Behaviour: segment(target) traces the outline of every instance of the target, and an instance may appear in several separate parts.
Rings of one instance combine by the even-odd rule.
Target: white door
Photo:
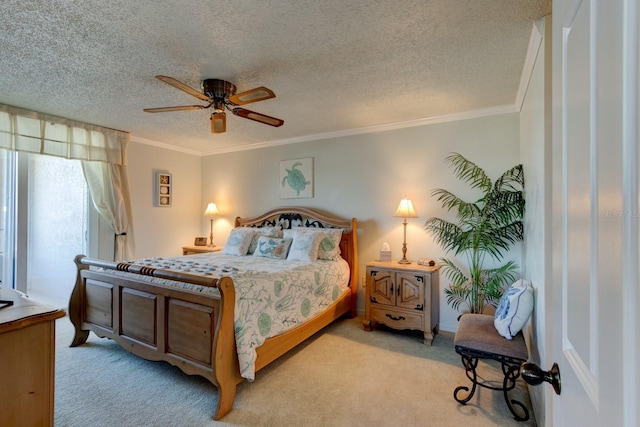
[[[640,421],[638,414],[639,382],[638,354],[640,329],[638,278],[638,215],[638,82],[638,0],[553,0],[553,161],[552,239],[553,251],[551,292],[553,301],[547,326],[548,333],[552,334],[550,355],[560,366],[562,392],[559,396],[547,390],[547,404],[551,406],[554,427],[575,426],[636,427]]]

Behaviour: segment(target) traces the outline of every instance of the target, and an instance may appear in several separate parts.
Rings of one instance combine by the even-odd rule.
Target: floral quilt
[[[347,288],[350,274],[347,262],[341,258],[333,261],[323,260],[308,262],[275,259],[255,256],[237,256],[227,255],[217,252],[178,257],[140,259],[128,263],[214,277],[230,276],[234,282],[236,294],[234,328],[241,375],[249,381],[253,381],[255,374],[256,349],[267,339],[287,331],[313,317],[336,300]],[[178,287],[195,292],[219,294],[219,289],[137,275],[142,280],[165,285]],[[111,270],[111,274],[129,274]]]

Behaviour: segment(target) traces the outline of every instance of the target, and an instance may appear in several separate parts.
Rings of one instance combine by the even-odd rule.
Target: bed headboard
[[[343,232],[340,244],[341,254],[342,258],[346,260],[350,267],[351,271],[350,286],[354,295],[357,290],[358,280],[357,228],[357,218],[345,219],[336,217],[311,208],[287,206],[273,209],[256,216],[250,217],[236,217],[235,226],[254,227],[275,226],[279,225],[284,229],[289,229],[293,227],[338,228],[342,228]]]

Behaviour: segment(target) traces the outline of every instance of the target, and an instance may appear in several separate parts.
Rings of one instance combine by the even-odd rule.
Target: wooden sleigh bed
[[[231,411],[235,397],[237,384],[244,380],[240,375],[234,330],[234,312],[236,292],[232,278],[227,276],[218,279],[204,276],[119,262],[97,260],[78,255],[75,260],[79,273],[69,302],[69,317],[76,330],[71,347],[85,343],[91,330],[100,337],[111,338],[129,352],[147,360],[164,361],[176,366],[187,374],[203,376],[218,388],[219,396],[214,418],[218,420]],[[281,207],[254,217],[236,218],[235,227],[261,227],[279,224],[285,227],[298,226],[343,229],[340,245],[341,256],[349,265],[349,291],[343,293],[327,308],[307,321],[280,335],[267,339],[256,351],[255,372],[259,370],[341,316],[355,316],[358,284],[357,219],[346,220],[330,216],[309,208]],[[140,280],[140,275],[203,286],[219,288],[219,295],[199,294]],[[114,275],[104,270],[133,273],[139,276]]]

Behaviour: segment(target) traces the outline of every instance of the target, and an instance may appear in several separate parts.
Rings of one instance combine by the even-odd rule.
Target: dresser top
[[[19,292],[9,288],[0,286],[0,300],[5,301],[12,301],[13,305],[4,304],[0,303],[0,333],[2,333],[21,328],[37,323],[45,321],[50,321],[62,317],[66,314],[64,310],[40,303],[29,298],[25,295]]]

